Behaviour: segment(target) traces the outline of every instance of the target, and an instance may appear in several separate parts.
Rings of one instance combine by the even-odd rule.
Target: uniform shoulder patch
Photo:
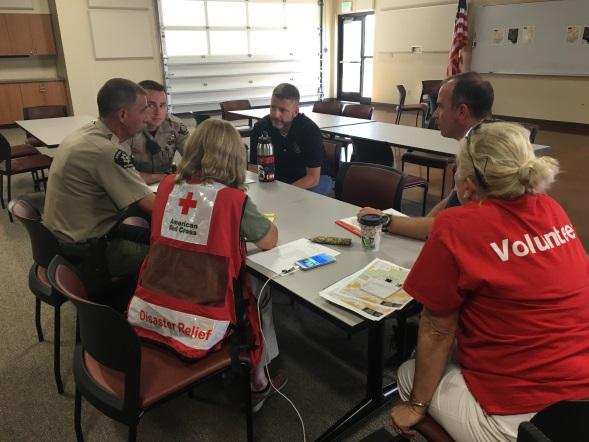
[[[187,128],[184,123],[179,123],[178,131],[180,135],[187,135],[189,132]]]
[[[132,160],[128,154],[122,150],[118,148],[113,157],[115,163],[121,167],[125,169],[134,167],[133,164]]]

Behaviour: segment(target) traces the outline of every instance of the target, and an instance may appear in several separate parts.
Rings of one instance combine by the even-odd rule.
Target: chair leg
[[[11,200],[11,175],[7,175],[7,202],[10,202]],[[9,219],[12,224],[13,221],[12,213],[9,211],[8,211]]]
[[[3,187],[4,179],[4,175],[0,175],[0,202],[3,209],[5,209],[6,208],[4,200],[4,193]]]
[[[444,198],[445,192],[445,185],[446,179],[447,167],[444,167],[443,172],[442,182],[441,191],[441,200],[445,199]]]
[[[249,442],[253,441],[253,420],[252,411],[251,394],[251,390],[249,372],[249,365],[242,365],[242,379],[244,399],[245,405],[246,421],[247,441]]]
[[[427,199],[428,191],[428,184],[426,183],[424,187],[423,194],[422,212],[422,216],[425,216],[426,214]]]
[[[44,338],[42,329],[40,316],[41,310],[41,303],[40,299],[36,298],[35,309],[35,321],[38,338],[39,342],[43,342]]]
[[[63,394],[63,384],[60,373],[60,313],[60,306],[56,306],[54,310],[54,374],[58,392],[59,394]]]
[[[128,437],[128,441],[131,442],[135,442],[136,440],[137,428],[137,424],[131,424],[133,425],[129,425]]]
[[[76,387],[75,396],[74,421],[76,436],[78,442],[83,442],[83,436],[81,424],[81,411],[82,399],[81,394]]]

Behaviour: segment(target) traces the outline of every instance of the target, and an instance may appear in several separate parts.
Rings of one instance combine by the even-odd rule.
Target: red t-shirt
[[[538,411],[551,404],[566,399],[589,398],[589,259],[566,213],[556,202],[545,194],[523,196],[513,201],[505,201],[492,198],[445,210],[436,217],[431,233],[405,283],[404,289],[431,311],[442,314],[460,310],[457,338],[459,364],[470,391],[488,414],[518,414]]]

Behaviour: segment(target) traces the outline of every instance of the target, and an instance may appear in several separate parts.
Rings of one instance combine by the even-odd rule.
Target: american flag
[[[446,72],[447,76],[451,76],[460,73],[463,67],[463,57],[462,50],[467,45],[468,39],[467,5],[465,0],[458,0],[458,9],[456,14],[452,44],[449,56],[448,66]]]

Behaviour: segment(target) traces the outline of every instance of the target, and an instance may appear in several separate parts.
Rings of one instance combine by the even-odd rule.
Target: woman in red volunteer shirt
[[[402,402],[392,408],[391,415],[394,429],[409,437],[416,435],[412,427],[419,423],[427,411],[457,441],[515,441],[519,424],[550,404],[563,400],[589,398],[589,259],[566,213],[556,202],[544,193],[558,172],[558,162],[550,157],[535,157],[527,131],[519,125],[499,122],[483,122],[470,130],[461,142],[457,160],[456,182],[458,195],[463,205],[446,210],[437,216],[431,233],[403,288],[425,307],[420,320],[416,358],[402,365],[397,373]],[[451,352],[456,339],[456,352]]]

